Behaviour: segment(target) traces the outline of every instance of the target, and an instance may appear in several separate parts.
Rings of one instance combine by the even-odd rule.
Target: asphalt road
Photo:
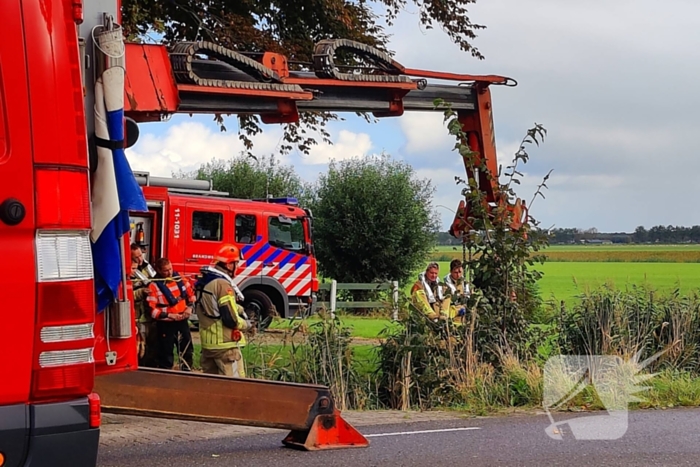
[[[595,441],[575,439],[565,425],[560,431],[564,440],[553,440],[546,432],[550,423],[545,415],[531,415],[410,423],[364,427],[360,430],[372,442],[368,448],[315,452],[301,452],[282,447],[281,440],[287,432],[205,440],[109,447],[100,450],[98,465],[102,467],[117,466],[181,467],[198,466],[277,466],[281,467],[406,466],[563,466],[700,466],[700,409],[630,411],[627,431],[617,440]],[[591,415],[591,414],[555,414],[555,421]]]

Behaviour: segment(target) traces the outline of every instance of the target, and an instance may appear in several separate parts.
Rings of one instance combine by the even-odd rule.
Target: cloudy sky
[[[393,35],[390,44],[397,60],[407,67],[476,74],[498,74],[515,78],[520,85],[513,88],[497,87],[492,90],[499,161],[505,165],[511,159],[525,131],[537,121],[548,129],[545,145],[530,150],[531,161],[524,168],[526,178],[518,194],[529,201],[542,176],[553,169],[545,199],[537,199],[531,213],[547,227],[595,227],[602,231],[633,231],[636,226],[700,224],[698,169],[700,140],[692,129],[700,125],[700,94],[695,83],[700,73],[700,2],[691,0],[591,0],[584,2],[555,0],[480,0],[471,9],[471,21],[488,26],[474,42],[487,59],[479,61],[455,47],[442,31],[421,29],[415,7],[409,7],[390,30]],[[297,152],[284,157],[283,162],[293,165],[304,179],[313,180],[327,168],[328,161],[385,151],[413,165],[421,177],[429,177],[437,188],[434,203],[447,229],[459,199],[460,188],[454,184],[454,175],[463,175],[463,166],[451,149],[452,144],[439,113],[410,113],[371,125],[347,113],[345,122],[332,123],[330,129],[334,145],[319,145],[307,156]],[[141,139],[127,154],[134,170],[150,171],[153,175],[168,176],[181,169],[190,170],[214,158],[229,158],[241,151],[234,118],[227,122],[228,131],[222,134],[209,116],[175,116],[167,123],[141,125]],[[256,140],[255,151],[263,155],[275,152],[280,144],[281,128],[270,124]]]

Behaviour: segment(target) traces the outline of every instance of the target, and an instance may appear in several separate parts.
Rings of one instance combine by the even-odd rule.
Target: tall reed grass
[[[445,321],[432,322],[410,305],[406,297],[402,299],[399,323],[387,328],[382,334],[382,343],[376,347],[374,371],[358,373],[358,363],[349,329],[343,325],[342,319],[328,317],[310,324],[303,320],[293,326],[285,344],[254,359],[251,375],[261,378],[328,385],[340,410],[386,408],[401,410],[455,408],[481,414],[509,407],[541,407],[543,399],[543,367],[555,355],[615,355],[626,361],[659,355],[645,371],[659,373],[647,383],[651,388],[642,397],[639,407],[662,407],[700,404],[700,296],[675,293],[661,295],[646,287],[634,286],[623,290],[604,287],[587,292],[573,305],[563,305],[555,319],[546,324],[531,324],[517,343],[484,331],[481,327],[497,325],[481,316],[478,304],[470,309],[462,327]],[[595,392],[588,387],[560,408],[566,410],[601,409],[603,405]]]

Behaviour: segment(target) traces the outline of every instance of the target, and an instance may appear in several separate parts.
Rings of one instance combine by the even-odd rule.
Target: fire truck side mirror
[[[125,148],[129,148],[133,146],[138,140],[140,131],[139,130],[138,125],[135,120],[129,117],[125,117],[126,127],[126,135]]]

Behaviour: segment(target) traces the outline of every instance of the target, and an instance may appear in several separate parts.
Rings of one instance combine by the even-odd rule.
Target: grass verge
[[[506,410],[519,409],[542,410],[542,371],[540,367],[524,366],[512,361],[507,369],[500,378],[487,372],[481,375],[471,388],[465,388],[462,394],[462,401],[443,408],[478,416],[498,414]],[[700,407],[700,377],[695,377],[689,373],[667,370],[659,373],[645,383],[648,389],[637,394],[642,401],[630,404],[630,409],[660,409],[680,407]],[[290,361],[291,346],[279,344],[254,344],[245,348],[243,352],[249,374],[271,374],[275,368],[288,366]],[[378,363],[376,345],[352,345],[354,367],[361,378],[368,379],[378,372]],[[587,389],[580,393],[559,410],[573,412],[603,410],[604,408],[594,391]],[[196,371],[200,370],[201,345],[195,344],[194,362]]]

